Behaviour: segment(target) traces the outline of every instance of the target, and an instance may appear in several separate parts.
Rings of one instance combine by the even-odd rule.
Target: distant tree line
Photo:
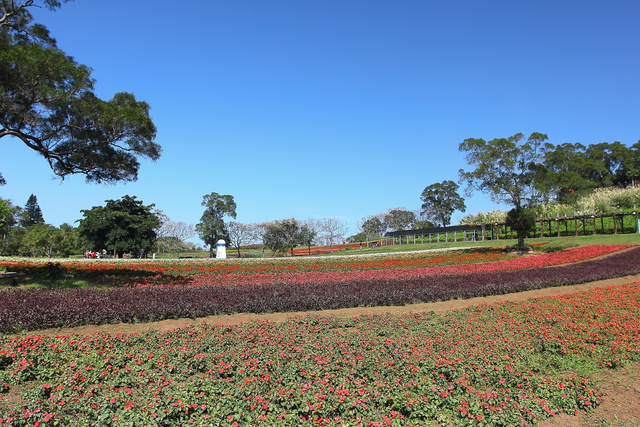
[[[79,251],[77,230],[69,224],[63,224],[58,227],[45,223],[42,212],[38,204],[36,196],[32,194],[24,207],[16,206],[9,200],[0,199],[0,256],[14,255],[36,257],[66,257]]]
[[[237,206],[232,196],[213,192],[203,197],[204,211],[198,224],[194,225],[173,221],[161,211],[130,196],[105,201],[105,205],[81,211],[83,215],[76,228],[68,224],[57,227],[46,224],[35,195],[31,195],[23,207],[14,206],[11,201],[0,199],[1,254],[29,256],[67,256],[89,249],[117,257],[126,255],[145,257],[154,252],[169,252],[179,256],[181,252],[196,249],[188,240],[197,235],[209,248],[210,256],[214,256],[217,242],[222,239],[241,256],[240,248],[252,246],[283,254],[292,253],[294,248],[321,245],[333,246],[345,242],[366,242],[380,238],[387,232],[450,225],[454,211],[465,212],[466,207],[457,183],[446,180],[426,186],[420,196],[421,208],[413,211],[400,207],[365,217],[358,223],[359,233],[347,238],[347,222],[337,217],[299,220],[294,218],[250,224],[235,221]],[[618,142],[584,146],[578,143],[554,146],[548,143],[546,134],[534,132],[527,138],[520,134],[488,141],[470,138],[461,143],[459,147],[472,169],[459,171],[460,183],[467,184],[465,196],[477,191],[487,194],[494,201],[511,205],[513,209],[501,215],[508,226],[517,232],[519,245],[524,245],[524,238],[534,225],[536,217],[549,210],[549,206],[563,206],[563,210],[580,210],[588,196],[601,189],[635,187],[640,177],[640,142],[628,147]],[[592,197],[595,210],[601,210],[602,198]]]

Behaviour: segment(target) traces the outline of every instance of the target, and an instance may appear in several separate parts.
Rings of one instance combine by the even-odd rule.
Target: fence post
[[[615,209],[612,209],[612,216],[613,222],[614,234],[617,234],[617,225],[616,220]]]
[[[595,235],[597,234],[596,227],[596,219],[595,212],[594,210],[593,217],[593,234]]]

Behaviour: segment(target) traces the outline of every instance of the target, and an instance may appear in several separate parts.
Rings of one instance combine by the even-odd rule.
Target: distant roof
[[[482,231],[482,225],[457,225],[459,226],[437,227],[416,229],[408,230],[403,230],[384,233],[386,237],[413,235],[432,234],[452,232],[475,231]]]

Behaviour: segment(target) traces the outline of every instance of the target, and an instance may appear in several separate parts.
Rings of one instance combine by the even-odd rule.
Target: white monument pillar
[[[216,250],[216,258],[219,259],[226,259],[226,245],[225,240],[221,239],[217,241]]]

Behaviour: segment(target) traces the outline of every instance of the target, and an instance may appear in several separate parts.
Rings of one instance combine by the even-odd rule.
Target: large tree
[[[145,205],[134,196],[125,195],[119,200],[106,200],[106,205],[94,207],[90,209],[82,211],[84,218],[79,220],[78,233],[90,245],[92,250],[100,250],[104,249],[111,253],[112,251],[119,257],[126,253],[143,255],[153,251],[156,240],[156,231],[160,226],[160,221],[153,209],[154,205]]]
[[[440,183],[435,183],[426,187],[423,191],[421,197],[422,203],[422,211],[431,222],[441,226],[449,226],[451,222],[451,217],[454,211],[458,211],[465,212],[466,208],[463,198],[458,193],[459,185],[450,180],[446,180]]]
[[[546,152],[553,147],[549,144],[544,144],[548,137],[544,134],[533,132],[526,141],[523,134],[519,133],[507,138],[498,138],[488,141],[473,138],[467,139],[459,145],[459,150],[467,153],[466,158],[468,164],[476,168],[470,171],[459,170],[460,179],[467,184],[466,194],[470,194],[474,189],[487,194],[494,202],[511,204],[515,210],[512,214],[510,222],[518,234],[518,246],[523,249],[525,236],[530,230],[531,222],[518,217],[523,216],[530,217],[530,211],[539,204],[547,200],[549,190],[546,169],[542,166]]]
[[[399,208],[390,209],[388,213],[384,216],[384,221],[388,229],[390,229],[393,231],[397,231],[411,229],[415,223],[416,217],[414,213],[402,207],[397,207]]]
[[[196,226],[196,230],[200,238],[210,249],[210,257],[214,257],[214,249],[219,239],[229,240],[225,227],[224,217],[228,216],[234,219],[237,217],[236,210],[237,206],[232,195],[220,195],[217,193],[213,192],[204,196],[201,204],[205,209],[199,223]]]
[[[28,8],[39,5],[35,0],[1,0],[0,8],[0,138],[9,137],[19,140],[45,158],[54,174],[62,178],[72,174],[83,174],[88,182],[136,181],[139,168],[139,156],[156,161],[161,155],[161,147],[155,142],[156,128],[149,114],[149,104],[136,100],[132,93],[116,93],[110,101],[104,101],[96,96],[90,68],[77,62],[60,49],[45,27],[34,23]],[[50,8],[60,7],[60,1],[45,0],[38,2]],[[0,174],[0,185],[5,183]]]

